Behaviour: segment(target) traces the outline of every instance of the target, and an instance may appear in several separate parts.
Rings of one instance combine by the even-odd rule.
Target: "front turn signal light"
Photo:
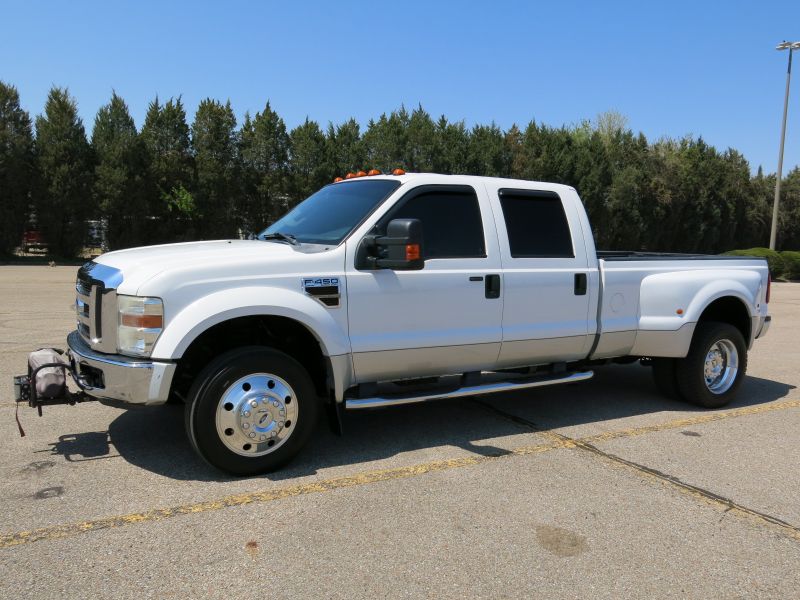
[[[117,349],[122,354],[138,356],[149,356],[155,344],[163,329],[164,319],[163,302],[158,298],[119,295],[117,298],[118,312]]]

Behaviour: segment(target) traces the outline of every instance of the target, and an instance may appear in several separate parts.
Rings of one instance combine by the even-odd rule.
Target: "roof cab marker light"
[[[332,182],[337,183],[347,179],[351,179],[360,177],[382,175],[382,171],[377,169],[372,169],[368,171],[360,170],[355,173],[351,172],[347,173],[344,178],[340,177],[336,177]],[[395,169],[392,173],[395,175],[403,175],[406,173],[401,169]]]
[[[397,168],[392,171],[392,174],[397,176],[401,175],[405,175],[405,171],[403,169]]]

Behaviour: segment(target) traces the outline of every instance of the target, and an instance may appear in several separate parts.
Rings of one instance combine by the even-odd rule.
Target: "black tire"
[[[709,321],[697,323],[689,352],[685,358],[677,360],[675,372],[678,390],[685,400],[706,408],[719,408],[728,404],[734,397],[746,373],[747,361],[747,348],[741,332],[735,327],[727,323]],[[735,375],[731,375],[731,383],[718,393],[713,392],[706,383],[704,371],[707,355],[714,345],[724,341],[731,342],[735,348],[737,363]]]
[[[215,359],[198,375],[189,393],[185,413],[185,424],[188,437],[196,452],[209,464],[227,473],[239,476],[253,475],[273,471],[288,463],[304,446],[317,424],[320,412],[320,402],[311,379],[304,367],[293,358],[277,350],[260,346],[251,346],[229,351]],[[264,447],[263,451],[268,453],[258,456],[244,456],[233,451],[229,447],[218,432],[217,421],[223,396],[236,381],[266,372],[282,380],[292,388],[296,414],[293,423],[287,418],[285,422],[286,439],[278,443],[274,450],[266,449],[263,444],[253,443],[258,447]]]
[[[677,385],[676,374],[676,359],[672,358],[652,358],[653,379],[657,389],[660,394],[667,398],[677,400],[683,400]]]

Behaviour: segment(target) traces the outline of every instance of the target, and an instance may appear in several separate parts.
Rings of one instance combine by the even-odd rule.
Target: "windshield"
[[[292,236],[300,243],[338,245],[364,218],[399,186],[401,182],[390,180],[372,180],[332,184],[324,187],[305,200],[261,233],[258,237],[277,233]]]

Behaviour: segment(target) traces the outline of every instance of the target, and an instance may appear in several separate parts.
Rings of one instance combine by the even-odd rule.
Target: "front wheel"
[[[246,347],[225,353],[213,361],[201,372],[190,391],[185,416],[187,434],[194,448],[206,462],[219,469],[235,475],[250,475],[272,471],[284,465],[300,451],[315,427],[319,412],[319,400],[307,371],[295,360],[282,352],[264,347]]]
[[[685,358],[677,361],[675,368],[676,383],[681,394],[686,400],[707,408],[717,408],[727,405],[736,393],[745,375],[747,364],[747,351],[744,339],[740,331],[730,324],[717,322],[699,322],[696,328],[689,352]]]

